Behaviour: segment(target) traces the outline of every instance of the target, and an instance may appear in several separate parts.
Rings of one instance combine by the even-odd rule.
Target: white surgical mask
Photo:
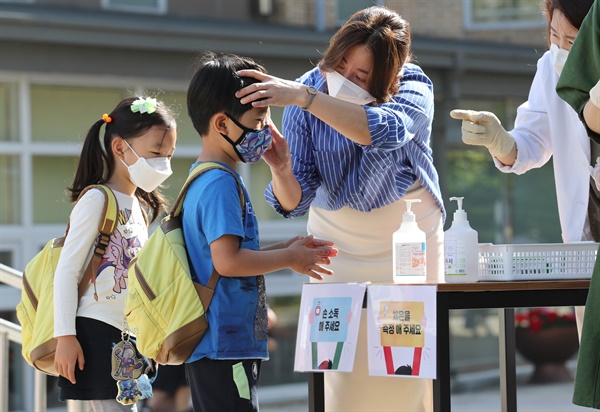
[[[376,100],[369,92],[347,79],[336,71],[332,71],[330,72],[326,72],[326,77],[328,90],[328,94],[333,97],[352,103],[363,105],[368,104]]]
[[[125,141],[125,142],[138,159],[133,165],[129,166],[121,159],[123,163],[128,169],[131,182],[135,185],[148,193],[153,191],[170,176],[172,172],[169,158],[165,157],[153,158],[148,159],[138,156],[131,146]]]
[[[561,74],[563,68],[568,56],[569,51],[559,48],[556,44],[551,44],[550,51],[552,62],[552,64],[559,75]]]

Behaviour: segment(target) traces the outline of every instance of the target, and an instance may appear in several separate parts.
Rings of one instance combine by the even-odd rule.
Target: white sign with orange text
[[[367,317],[369,375],[375,376],[423,378],[436,379],[436,301],[437,287],[433,285],[390,285],[380,286],[370,285],[368,289]]]

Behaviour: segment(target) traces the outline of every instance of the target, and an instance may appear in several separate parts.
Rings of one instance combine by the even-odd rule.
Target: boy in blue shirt
[[[194,411],[258,411],[257,390],[261,361],[268,359],[267,340],[267,305],[263,273],[289,268],[317,279],[333,273],[324,267],[337,252],[332,243],[308,237],[298,237],[264,248],[259,247],[258,223],[247,192],[242,182],[245,211],[241,210],[240,194],[236,177],[241,183],[241,178],[235,169],[238,162],[252,163],[258,161],[269,148],[273,138],[270,124],[268,108],[255,108],[250,104],[242,105],[235,95],[238,90],[256,81],[251,78],[240,78],[235,72],[244,69],[253,69],[265,72],[264,68],[250,59],[225,54],[205,53],[189,85],[187,97],[188,113],[196,130],[202,138],[202,151],[192,168],[200,162],[217,162],[227,169],[213,169],[204,173],[190,185],[183,206],[183,231],[196,282],[206,284],[214,268],[221,275],[207,313],[209,327],[205,335],[186,363],[186,372],[191,389]]]

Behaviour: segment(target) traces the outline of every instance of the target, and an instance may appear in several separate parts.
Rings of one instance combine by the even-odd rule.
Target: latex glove
[[[599,79],[595,86],[589,91],[590,99],[591,102],[599,109],[600,109],[600,79]]]
[[[462,139],[465,144],[485,146],[494,157],[499,158],[506,157],[512,150],[515,144],[514,138],[504,129],[496,115],[490,112],[482,111],[481,112],[469,110],[452,110],[449,115],[455,119],[463,120],[462,125]]]

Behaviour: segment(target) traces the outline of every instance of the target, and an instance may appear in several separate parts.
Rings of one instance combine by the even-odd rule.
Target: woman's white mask
[[[172,173],[171,165],[169,158],[165,157],[153,158],[147,159],[139,156],[129,144],[125,140],[125,142],[138,159],[133,165],[129,166],[121,159],[123,163],[128,169],[130,175],[130,179],[132,183],[146,192],[150,193],[163,183]]]
[[[569,51],[559,48],[556,44],[551,44],[550,51],[552,62],[552,64],[559,75],[561,74],[563,68],[568,57]]]
[[[352,103],[363,105],[368,104],[376,100],[369,92],[347,79],[336,71],[325,72],[327,82],[328,94],[333,97]]]

